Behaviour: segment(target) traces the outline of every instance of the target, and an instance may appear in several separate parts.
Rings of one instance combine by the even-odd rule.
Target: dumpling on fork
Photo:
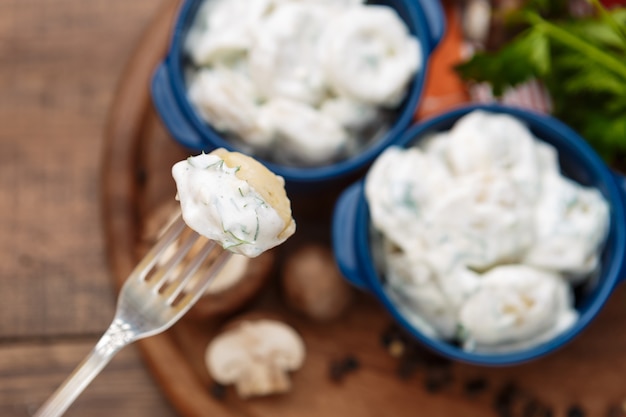
[[[265,251],[282,243],[295,232],[296,225],[291,213],[291,206],[285,190],[283,178],[274,174],[255,159],[237,152],[232,152],[219,148],[208,154],[204,153],[176,163],[171,169],[177,188],[177,198],[180,202],[183,219],[187,225],[201,235],[220,243],[225,249],[250,257],[256,257]]]

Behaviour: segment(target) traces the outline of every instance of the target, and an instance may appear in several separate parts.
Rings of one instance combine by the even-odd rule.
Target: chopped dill
[[[467,339],[469,335],[468,336],[468,331],[463,325],[459,323],[456,327],[455,336],[457,339],[463,341]]]
[[[229,246],[229,247],[242,245],[243,244],[251,244],[252,242],[247,241],[244,239],[237,237],[232,231],[228,230],[224,230],[224,233],[227,234],[233,238],[237,243],[233,245]]]
[[[402,204],[411,210],[415,212],[419,212],[419,208],[417,203],[414,199],[411,192],[412,188],[410,184],[405,184],[405,186],[403,190],[402,199]]]
[[[235,242],[237,243],[228,244],[224,244],[223,247],[225,250],[229,250],[227,249],[238,247],[244,244],[246,242]]]
[[[259,197],[255,197],[255,199],[260,207],[267,207],[267,203],[263,199]]]
[[[205,167],[205,169],[214,168],[220,168],[220,170],[223,166],[224,162],[223,160],[220,160],[216,162]]]

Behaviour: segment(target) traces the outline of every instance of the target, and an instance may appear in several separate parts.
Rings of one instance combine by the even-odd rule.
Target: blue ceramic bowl
[[[223,147],[230,150],[240,150],[204,121],[187,97],[184,73],[188,60],[183,47],[187,32],[193,22],[202,0],[186,0],[182,5],[177,16],[169,49],[165,58],[157,68],[152,80],[151,91],[154,104],[160,117],[175,140],[188,149],[198,151],[209,151],[218,147]],[[421,70],[409,86],[408,94],[396,113],[396,118],[386,135],[361,153],[348,159],[329,165],[312,168],[305,168],[280,165],[269,161],[261,160],[270,170],[284,177],[290,189],[301,189],[303,185],[308,186],[329,184],[339,179],[345,178],[365,167],[390,143],[395,141],[409,126],[421,95],[425,79],[425,70]],[[423,68],[426,68],[430,54],[443,36],[445,23],[445,17],[438,0],[373,0],[371,4],[383,4],[394,8],[407,25],[411,33],[417,36],[421,44]]]
[[[428,337],[412,326],[387,295],[373,260],[370,215],[364,192],[364,179],[352,185],[341,194],[334,209],[332,227],[332,238],[335,257],[344,276],[353,284],[370,293],[379,300],[387,311],[416,339],[434,351],[454,360],[480,365],[513,365],[534,359],[555,351],[570,341],[584,329],[597,315],[624,274],[624,255],[626,248],[625,178],[610,170],[589,145],[575,132],[554,118],[522,110],[494,105],[459,108],[414,126],[393,144],[404,147],[411,146],[430,133],[447,130],[462,116],[476,109],[509,114],[525,122],[537,137],[555,146],[559,153],[559,160],[564,174],[582,184],[598,188],[610,204],[611,214],[609,235],[602,255],[600,276],[596,283],[576,299],[576,308],[580,315],[579,320],[568,331],[545,343],[525,350],[508,353],[478,353],[465,351],[452,343]]]

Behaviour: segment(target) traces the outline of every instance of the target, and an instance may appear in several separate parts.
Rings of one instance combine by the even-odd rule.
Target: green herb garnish
[[[251,244],[252,242],[247,241],[244,239],[240,238],[233,233],[232,231],[228,230],[224,230],[224,233],[227,234],[232,237],[232,238],[236,243],[232,245],[227,246],[230,247],[232,247],[239,246],[243,244]]]
[[[478,52],[472,59],[456,68],[461,77],[468,81],[487,82],[491,85],[496,95],[501,95],[505,89],[535,78],[545,85],[553,100],[553,114],[576,130],[610,163],[617,163],[620,156],[626,155],[626,8],[607,10],[596,0],[590,0],[596,11],[595,16],[575,19],[569,15],[563,1],[529,0],[524,7],[509,17],[509,22],[522,25],[522,31],[510,42],[496,52]]]
[[[256,241],[257,241],[260,229],[260,222],[257,211],[256,213],[255,211],[256,221],[256,227],[254,236],[253,240]]]

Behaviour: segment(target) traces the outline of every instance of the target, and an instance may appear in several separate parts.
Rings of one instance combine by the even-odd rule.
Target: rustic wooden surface
[[[8,417],[29,416],[62,381],[93,346],[112,318],[115,299],[102,224],[101,179],[105,128],[118,83],[146,27],[163,7],[171,7],[171,2],[148,0],[16,0],[0,2],[0,415]],[[136,346],[121,352],[68,411],[67,416],[145,416],[168,417],[176,415],[147,370]]]
[[[91,348],[112,318],[116,287],[134,260],[143,216],[171,193],[171,186],[158,186],[171,161],[185,152],[174,147],[150,106],[146,83],[152,66],[165,46],[166,37],[143,35],[164,34],[155,27],[168,26],[176,1],[66,0],[17,0],[0,2],[0,416],[30,416]],[[333,325],[312,325],[291,314],[283,317],[303,332],[311,353],[303,370],[295,375],[293,395],[243,402],[229,391],[225,400],[217,401],[208,394],[209,380],[200,358],[213,328],[206,323],[185,321],[169,332],[122,351],[68,411],[67,416],[257,416],[372,416],[487,417],[496,415],[492,408],[493,392],[512,380],[554,409],[553,416],[566,416],[569,405],[578,404],[591,416],[605,416],[608,407],[626,399],[626,336],[622,330],[626,325],[625,293],[622,285],[595,323],[579,338],[557,354],[520,367],[488,370],[460,364],[453,365],[453,382],[439,393],[429,393],[423,386],[424,370],[404,380],[395,376],[397,361],[386,354],[377,339],[389,320],[371,300],[363,296],[347,316]],[[356,354],[363,366],[339,384],[328,381],[328,361],[346,354]],[[463,393],[463,382],[475,377],[486,378],[489,391],[470,398]],[[143,175],[132,169],[138,149],[147,152]],[[149,46],[138,54],[136,44]]]
[[[462,364],[438,367],[418,365],[413,373],[403,378],[397,376],[399,362],[380,344],[380,337],[391,321],[372,298],[362,293],[346,315],[331,323],[317,324],[295,314],[283,304],[276,277],[247,309],[253,313],[269,312],[294,326],[303,336],[308,351],[303,369],[293,375],[293,389],[289,394],[243,401],[230,388],[223,399],[216,399],[211,393],[211,380],[203,364],[203,352],[222,321],[214,319],[202,320],[185,318],[168,332],[140,342],[139,346],[153,375],[176,410],[184,417],[216,416],[229,417],[307,417],[330,416],[373,417],[383,416],[406,417],[421,415],[432,417],[561,416],[624,416],[623,407],[626,396],[626,335],[622,330],[626,325],[625,287],[620,287],[594,323],[578,338],[557,353],[521,366],[502,368],[484,368]],[[104,184],[108,242],[114,267],[113,279],[118,286],[143,249],[141,236],[151,214],[172,199],[174,189],[169,172],[172,163],[189,154],[170,139],[140,87],[121,91],[107,138]],[[360,368],[340,382],[329,379],[329,367],[333,360],[354,354],[361,364]],[[301,239],[308,239],[307,228],[320,230],[309,210],[303,210],[302,196],[291,196]],[[147,61],[156,57],[146,53],[134,61],[124,79],[124,86],[145,86]],[[493,404],[511,382],[520,389],[511,398],[513,411],[508,414],[497,413]],[[485,382],[486,390],[470,395],[466,391],[466,384],[477,378]],[[431,384],[440,371],[452,378],[438,387]],[[158,38],[149,36],[151,48],[159,50]],[[550,415],[537,410],[537,403],[550,407]],[[288,250],[294,242],[291,238],[281,249]],[[450,95],[445,89],[438,89],[442,96]],[[325,206],[316,204],[316,211]]]

